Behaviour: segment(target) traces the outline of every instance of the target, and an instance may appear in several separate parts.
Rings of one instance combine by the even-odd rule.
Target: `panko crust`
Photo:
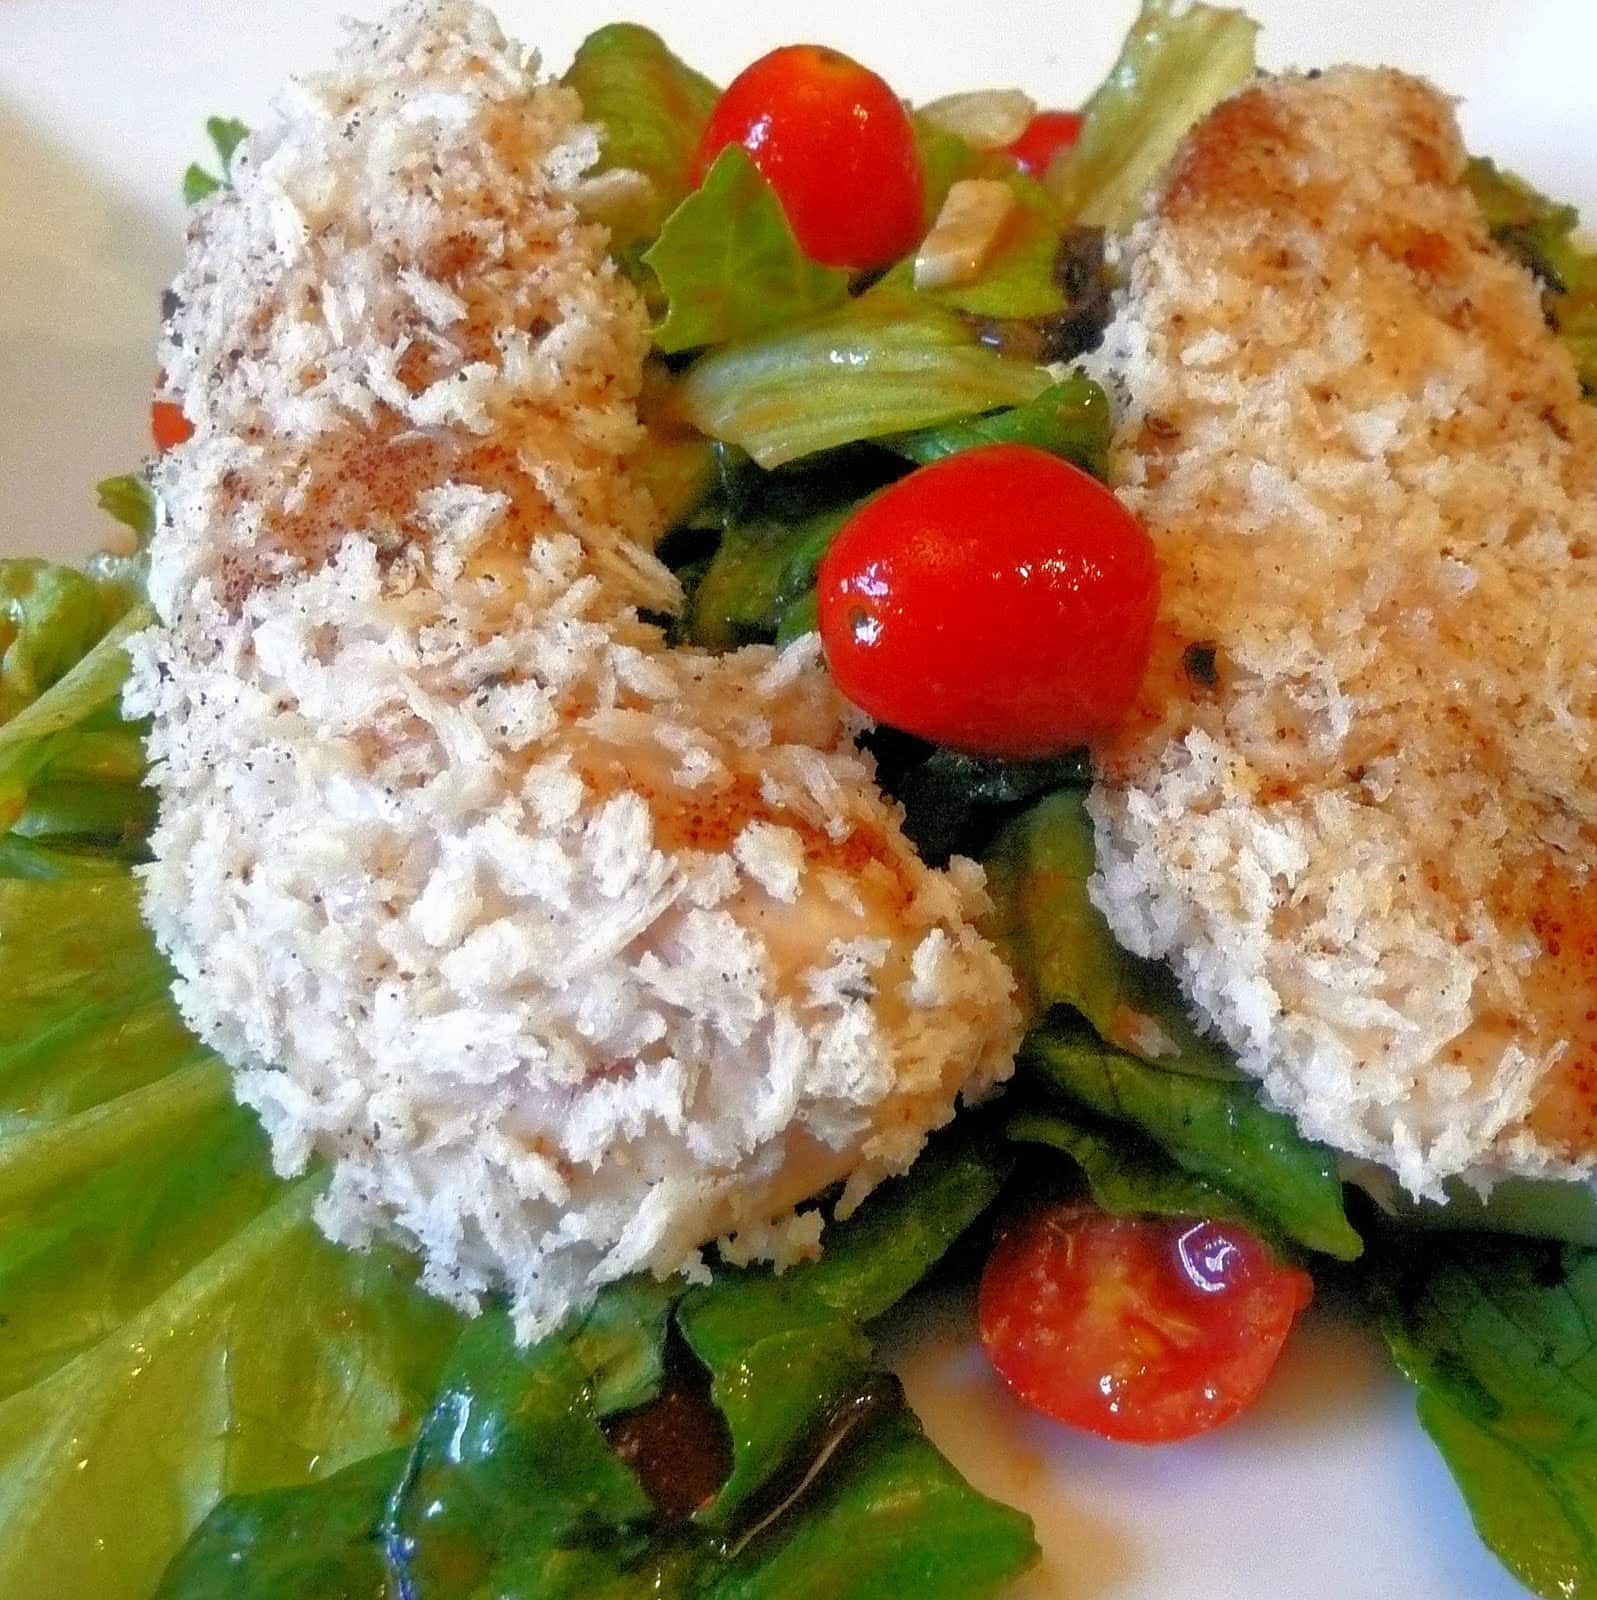
[[[232,188],[198,207],[160,359],[196,432],[162,460],[150,586],[161,624],[136,641],[128,710],[154,718],[150,747],[161,806],[144,898],[187,1021],[234,1067],[239,1095],[261,1112],[281,1172],[331,1165],[319,1222],[346,1243],[391,1230],[422,1252],[427,1285],[469,1310],[502,1289],[529,1338],[623,1273],[701,1271],[700,1248],[718,1237],[734,1260],[812,1254],[820,1219],[794,1205],[845,1180],[844,1207],[911,1162],[930,1131],[1009,1072],[1019,1025],[1009,973],[970,920],[985,902],[978,868],[927,869],[907,842],[812,643],[717,656],[673,649],[643,616],[678,604],[677,580],[651,553],[656,513],[629,470],[648,335],[645,310],[580,207],[598,141],[572,92],[548,81],[479,7],[443,0],[352,31],[336,71],[289,87],[275,122],[240,148]]]
[[[1096,362],[1119,392],[1116,483],[1158,541],[1165,620],[1144,700],[1119,746],[1106,755],[1093,807],[1102,864],[1092,889],[1119,937],[1139,953],[1170,958],[1196,1007],[1311,1136],[1392,1167],[1412,1191],[1434,1195],[1449,1176],[1589,1172],[1597,1151],[1597,903],[1590,876],[1597,836],[1597,414],[1583,400],[1570,356],[1546,325],[1534,280],[1493,245],[1463,177],[1465,155],[1449,103],[1428,84],[1396,72],[1348,68],[1263,81],[1223,104],[1195,132],[1125,255],[1127,286]],[[1217,676],[1189,671],[1192,647],[1214,648]]]

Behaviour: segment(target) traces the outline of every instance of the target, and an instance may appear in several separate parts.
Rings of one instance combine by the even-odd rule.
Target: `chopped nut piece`
[[[1036,113],[1036,104],[1020,90],[992,90],[950,94],[921,108],[921,116],[938,128],[956,135],[978,150],[993,150],[1006,148],[1020,137]]]

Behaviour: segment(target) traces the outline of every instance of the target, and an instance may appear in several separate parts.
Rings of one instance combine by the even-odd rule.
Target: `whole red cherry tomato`
[[[863,271],[883,266],[913,249],[924,231],[924,178],[908,113],[884,80],[847,56],[819,45],[792,45],[775,50],[747,67],[721,95],[700,143],[698,165],[700,178],[724,147],[742,144],[778,195],[800,244],[812,259],[827,265]]]
[[[1009,152],[1023,170],[1040,178],[1045,175],[1055,156],[1073,147],[1080,135],[1084,119],[1081,113],[1073,111],[1045,110],[1035,114],[1019,137],[1009,147]]]
[[[997,1371],[1024,1402],[1058,1420],[1119,1441],[1158,1443],[1190,1437],[1230,1420],[1260,1393],[1298,1315],[1312,1297],[1312,1283],[1304,1271],[1278,1263],[1265,1245],[1237,1224],[1108,1215],[1087,1204],[1063,1204],[1036,1210],[1001,1236],[983,1274],[978,1305],[982,1342]]]
[[[163,452],[183,443],[192,436],[194,430],[180,406],[172,402],[156,399],[151,406],[151,433],[156,449]]]
[[[1131,706],[1146,669],[1158,600],[1157,560],[1149,535],[1107,488],[1069,463],[1031,446],[998,444],[956,454],[913,472],[870,500],[843,526],[821,563],[818,579],[819,631],[832,672],[843,693],[876,719],[931,741],[976,753],[1016,757],[1037,756],[1087,743],[1110,732]]]

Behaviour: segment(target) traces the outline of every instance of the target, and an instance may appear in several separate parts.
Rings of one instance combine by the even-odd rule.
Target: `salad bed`
[[[1438,1208],[1348,1188],[1335,1155],[1304,1140],[1190,1021],[1169,972],[1120,950],[1085,893],[1093,863],[1084,756],[1028,761],[972,757],[881,728],[870,736],[882,776],[927,859],[973,854],[987,865],[1002,942],[1034,1018],[1015,1081],[998,1103],[963,1115],[911,1171],[826,1232],[824,1255],[781,1276],[723,1266],[708,1286],[623,1282],[551,1339],[519,1350],[500,1312],[469,1321],[419,1293],[403,1256],[334,1248],[309,1221],[319,1180],[277,1181],[252,1116],[231,1102],[225,1068],[185,1032],[167,994],[169,975],[138,915],[136,869],[150,818],[139,729],[120,717],[121,641],[148,622],[137,555],[75,572],[30,559],[0,563],[0,1146],[0,1592],[104,1600],[477,1600],[569,1596],[977,1596],[997,1592],[1037,1551],[1026,1519],[972,1491],[925,1437],[873,1350],[872,1326],[944,1260],[977,1255],[995,1221],[1081,1195],[1114,1216],[1201,1218],[1244,1225],[1286,1263],[1350,1283],[1367,1298],[1488,1543],[1538,1593],[1597,1595],[1597,1213],[1584,1186],[1515,1183]],[[696,170],[718,91],[642,28],[613,25],[585,42],[568,76],[604,133],[604,163],[650,179],[609,193],[603,220],[657,315],[644,471],[672,522],[662,547],[690,595],[674,635],[716,650],[813,629],[817,569],[850,514],[915,467],[990,444],[1028,444],[1103,476],[1110,406],[1096,383],[1059,367],[1093,343],[1111,288],[1103,248],[1194,121],[1253,71],[1253,26],[1237,13],[1151,1],[1071,151],[1038,177],[924,112],[912,118],[929,224],[956,180],[981,176],[1012,190],[1011,224],[975,278],[919,288],[909,261],[858,271],[813,260],[758,166],[735,144]],[[1548,312],[1597,388],[1597,261],[1574,243],[1575,215],[1482,161],[1471,175],[1494,230],[1546,283]],[[138,476],[101,486],[102,504],[142,542],[158,512]],[[243,127],[214,122],[220,174],[189,173],[192,199],[224,183]]]

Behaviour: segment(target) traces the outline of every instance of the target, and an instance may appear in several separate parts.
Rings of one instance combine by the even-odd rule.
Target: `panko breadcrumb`
[[[1093,895],[1127,946],[1172,960],[1189,997],[1310,1136],[1390,1166],[1413,1192],[1434,1195],[1449,1176],[1590,1172],[1597,1149],[1597,738],[1597,412],[1583,402],[1570,357],[1545,324],[1535,282],[1493,246],[1463,178],[1464,154],[1448,103],[1426,84],[1391,71],[1342,69],[1260,83],[1224,104],[1196,131],[1126,253],[1127,286],[1096,362],[1121,393],[1115,471],[1123,496],[1156,536],[1163,573],[1164,630],[1139,715],[1106,762],[1092,805],[1101,857]]]
[[[641,436],[635,405],[649,342],[644,307],[579,209],[599,144],[573,92],[546,80],[482,9],[448,0],[352,29],[336,71],[289,87],[275,121],[240,148],[231,187],[197,208],[160,361],[196,432],[162,460],[150,586],[161,624],[136,641],[127,710],[153,718],[150,748],[161,804],[144,899],[188,1022],[234,1066],[239,1096],[259,1110],[283,1174],[324,1158],[331,1169],[320,1225],[351,1245],[391,1229],[422,1252],[427,1285],[467,1310],[502,1289],[527,1339],[624,1273],[702,1272],[701,1246],[720,1237],[731,1258],[788,1260],[816,1249],[819,1219],[794,1205],[843,1180],[842,1210],[914,1158],[928,1132],[1009,1072],[1019,1024],[1009,973],[969,920],[985,903],[978,868],[931,871],[913,853],[811,643],[719,656],[671,649],[641,613],[672,610],[678,582],[650,552],[657,516],[627,468]]]

